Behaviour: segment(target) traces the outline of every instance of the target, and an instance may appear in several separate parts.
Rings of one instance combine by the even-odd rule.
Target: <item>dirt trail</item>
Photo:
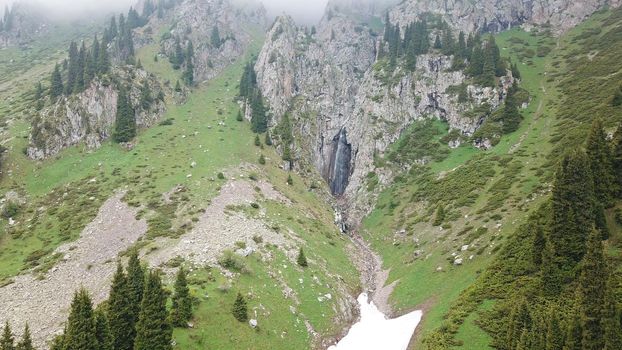
[[[13,283],[0,289],[0,324],[11,323],[16,332],[21,332],[25,323],[29,323],[35,345],[39,349],[48,349],[46,342],[62,331],[74,292],[81,287],[88,289],[96,305],[107,298],[112,277],[116,269],[116,260],[119,252],[125,250],[135,243],[138,238],[146,232],[147,226],[145,220],[135,220],[137,210],[120,201],[123,193],[118,193],[106,201],[101,207],[95,220],[85,227],[77,241],[60,246],[55,252],[63,255],[62,260],[45,275],[45,279],[40,280],[31,273],[15,277]]]

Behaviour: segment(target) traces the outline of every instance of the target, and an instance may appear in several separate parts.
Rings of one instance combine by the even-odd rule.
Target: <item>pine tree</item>
[[[221,44],[221,39],[218,27],[216,26],[214,26],[212,30],[210,41],[212,47],[217,48],[219,48]]]
[[[292,174],[289,174],[287,180],[287,184],[291,186],[293,185],[293,179],[291,175]],[[287,149],[289,149],[288,147]],[[291,160],[290,161],[291,163]]]
[[[559,263],[556,257],[554,247],[550,241],[546,240],[544,249],[542,252],[542,266],[541,270],[542,276],[542,291],[545,296],[554,296],[559,294],[561,290],[563,282],[563,275],[559,267]]]
[[[443,222],[445,219],[445,210],[443,205],[442,204],[438,204],[436,212],[435,217],[433,224],[433,226],[440,226]]]
[[[15,343],[13,335],[9,324],[7,320],[3,329],[2,337],[0,340],[0,350],[15,350]]]
[[[252,114],[251,121],[251,128],[254,133],[263,133],[267,131],[268,126],[268,122],[265,108],[263,102],[263,97],[259,91],[257,91],[251,103]]]
[[[265,140],[264,143],[268,146],[272,146],[273,144],[273,142],[269,131],[267,131],[265,136]]]
[[[50,90],[50,96],[54,99],[55,99],[63,94],[63,89],[64,91],[62,79],[59,66],[57,63],[52,74]]]
[[[34,350],[34,347],[32,342],[30,330],[28,324],[26,324],[24,331],[24,332],[20,341],[16,346],[16,350]],[[72,348],[66,347],[67,350],[71,349]]]
[[[128,336],[131,342],[133,342],[136,335],[136,323],[138,322],[144,290],[145,278],[145,273],[140,263],[137,250],[133,250],[130,255],[127,268],[127,296],[130,313],[130,327],[131,331]]]
[[[594,193],[597,200],[603,208],[609,208],[613,203],[612,193],[611,189],[614,184],[612,160],[611,150],[600,118],[596,118],[592,124],[591,130],[586,141],[586,152],[589,158],[591,170],[594,182]]]
[[[139,318],[136,328],[137,333],[134,345],[134,350],[168,350],[172,349],[172,328],[169,323],[168,314],[166,307],[167,296],[165,291],[162,286],[160,275],[157,271],[151,271],[148,275],[145,286]]]
[[[34,99],[35,103],[35,108],[36,110],[40,110],[43,108],[44,104],[44,93],[43,88],[41,82],[38,82],[36,86],[35,87]]]
[[[519,111],[515,99],[514,95],[516,91],[517,87],[515,86],[511,88],[505,101],[505,105],[501,115],[502,125],[502,132],[505,134],[512,133],[518,129],[522,120],[522,116]]]
[[[181,267],[178,272],[174,288],[175,292],[172,299],[171,320],[172,325],[176,327],[187,327],[188,322],[192,319],[192,302],[187,284],[186,271]]]
[[[108,322],[110,331],[113,341],[113,348],[116,350],[133,350],[133,334],[135,334],[133,323],[134,315],[132,309],[134,306],[130,305],[130,301],[128,287],[128,280],[120,263],[113,278],[110,294],[108,301]]]
[[[258,160],[258,162],[260,165],[264,165],[266,164],[266,160],[263,154],[261,155],[260,156]]]
[[[129,102],[126,90],[121,88],[118,93],[116,117],[115,125],[115,129],[113,137],[117,143],[128,142],[136,136],[136,124],[135,113]]]
[[[182,90],[179,80],[177,80],[176,83],[174,90],[174,91],[180,93],[178,92],[182,92]]]
[[[552,194],[553,221],[549,239],[553,245],[556,256],[562,271],[570,271],[581,261],[586,250],[585,243],[594,223],[594,205],[593,182],[588,159],[585,153],[579,149],[565,155],[561,161],[555,176]]]
[[[146,80],[142,83],[140,90],[141,93],[140,98],[140,105],[143,110],[149,110],[150,107],[153,102],[153,99],[151,95],[151,90],[149,86],[149,82],[150,81]]]
[[[555,310],[551,309],[548,314],[548,322],[546,332],[546,339],[545,350],[562,350],[564,345],[564,334],[561,327],[559,318],[557,313]]]
[[[185,57],[186,57],[186,68],[182,76],[184,83],[188,86],[192,86],[194,83],[194,62],[193,64],[194,56],[194,50],[193,46],[192,41],[189,41],[188,44]]]
[[[565,344],[563,350],[582,350],[582,332],[580,316],[575,313],[572,317],[568,326],[567,333],[565,339]]]
[[[242,295],[241,293],[238,293],[232,309],[232,313],[235,318],[240,322],[244,322],[248,321],[248,317],[247,304],[245,299]]]
[[[605,295],[604,305],[601,322],[601,327],[603,331],[604,345],[603,350],[609,350],[622,349],[622,337],[621,310],[615,294],[617,281],[614,275],[611,274],[608,280]]]
[[[255,136],[254,143],[257,147],[261,146],[261,142],[258,134],[256,135]]]
[[[302,247],[301,247],[298,254],[297,261],[298,265],[302,267],[308,267],[308,263]]]
[[[96,310],[94,314],[95,324],[95,330],[98,347],[96,350],[113,350],[113,339],[110,330],[108,322],[107,317],[104,312],[100,310]]]
[[[103,40],[99,51],[99,55],[97,61],[97,73],[99,74],[103,74],[107,73],[110,69],[110,60],[109,55],[107,50],[108,42],[104,40]]]
[[[244,120],[242,114],[240,110],[239,110],[237,114],[236,119],[238,122],[242,122]]]
[[[69,317],[67,322],[67,326],[65,336],[65,350],[74,350],[97,349],[97,343],[95,323],[91,299],[85,289],[80,289],[74,296]]]
[[[582,348],[585,350],[602,350],[604,345],[603,338],[603,330],[601,326],[601,320],[603,308],[605,305],[605,294],[607,274],[602,242],[600,232],[593,229],[588,239],[587,246],[587,250],[581,265],[581,274],[579,278],[579,300],[583,333],[582,342]]]
[[[435,40],[433,46],[434,49],[439,49],[439,51],[442,47],[442,45],[441,40],[439,35],[438,34],[435,36]]]
[[[614,134],[613,141],[612,168],[614,180],[614,192],[617,193],[617,198],[622,199],[622,123],[620,123],[617,128],[616,132]]]
[[[73,93],[76,86],[77,77],[79,69],[79,54],[78,50],[77,45],[73,40],[70,44],[69,53],[68,69],[67,76],[67,80],[65,86],[65,94],[69,95]]]
[[[62,335],[57,335],[53,340],[50,347],[50,350],[64,350],[64,338],[65,340],[64,334],[60,334]]]
[[[527,350],[531,349],[531,340],[529,330],[525,328],[524,327],[520,333],[520,336],[517,344],[515,350]]]
[[[506,332],[505,341],[505,349],[514,349],[518,343],[521,333],[523,329],[530,329],[532,324],[532,318],[529,309],[525,300],[521,300],[520,302],[516,303],[510,314],[510,318],[508,324]]]

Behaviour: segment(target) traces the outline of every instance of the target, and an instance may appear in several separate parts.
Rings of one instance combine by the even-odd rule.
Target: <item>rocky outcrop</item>
[[[561,33],[573,27],[598,10],[606,6],[618,7],[622,4],[622,0],[505,0],[483,1],[449,0],[409,0],[403,2],[390,11],[390,18],[393,23],[400,23],[403,27],[428,14],[440,16],[457,31],[468,33],[476,31],[497,32],[523,24],[538,25],[549,25],[554,32]]]
[[[26,3],[14,3],[8,11],[8,15],[4,15],[0,20],[0,48],[6,48],[16,46],[27,46],[35,37],[43,34],[49,31],[50,26],[47,20],[42,16],[38,10]]]
[[[65,148],[81,143],[91,150],[97,148],[112,135],[116,117],[118,90],[117,84],[121,84],[127,88],[131,103],[135,110],[137,128],[144,128],[154,125],[165,111],[165,105],[163,99],[163,90],[158,81],[145,71],[129,66],[125,66],[114,69],[111,75],[117,83],[112,83],[110,77],[96,78],[86,90],[81,93],[69,96],[63,96],[54,103],[47,107],[33,120],[27,152],[28,156],[33,159],[42,159],[55,155]],[[149,108],[145,109],[141,107],[141,88],[144,84],[148,84],[151,91],[151,98],[152,102]]]
[[[166,22],[173,23],[168,32],[164,33],[160,39],[160,52],[162,56],[172,57],[175,53],[175,44],[177,37],[180,41],[182,48],[186,49],[188,41],[192,41],[194,48],[194,81],[200,81],[212,79],[246,52],[253,40],[260,40],[260,37],[254,37],[253,33],[263,32],[267,27],[267,20],[265,8],[259,5],[253,6],[249,5],[242,7],[233,4],[227,0],[187,0],[176,5],[174,9],[167,13]],[[152,41],[152,28],[157,28],[161,20],[154,14],[147,26],[136,32],[135,39],[141,46]],[[218,29],[220,40],[218,44],[211,41],[214,28]]]
[[[469,97],[467,102],[458,102],[458,97],[450,88],[461,85],[467,79],[462,72],[451,70],[452,58],[435,53],[419,56],[414,72],[399,69],[390,73],[382,61],[375,62],[379,40],[369,27],[351,20],[349,16],[334,12],[322,20],[315,34],[297,27],[290,18],[284,17],[277,19],[259,56],[255,67],[258,85],[269,103],[276,124],[284,113],[289,112],[297,135],[298,156],[310,159],[331,187],[333,194],[347,197],[349,204],[361,208],[360,216],[369,206],[357,200],[367,174],[374,170],[374,155],[382,155],[407,127],[416,120],[431,118],[446,120],[452,129],[457,129],[464,135],[472,136],[488,113],[464,113],[486,104],[489,110],[499,107],[512,80],[511,76],[503,78],[499,87],[464,86]],[[361,192],[361,201],[366,196]],[[350,210],[350,215],[358,210]]]

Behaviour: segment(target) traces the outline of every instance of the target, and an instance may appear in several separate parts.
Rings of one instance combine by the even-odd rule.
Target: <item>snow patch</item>
[[[422,311],[418,310],[394,319],[387,319],[383,313],[378,309],[374,303],[369,301],[367,293],[363,293],[357,298],[360,308],[361,320],[352,326],[347,335],[336,344],[328,348],[328,350],[355,350],[372,349],[395,350],[406,350],[413,334],[422,317]]]

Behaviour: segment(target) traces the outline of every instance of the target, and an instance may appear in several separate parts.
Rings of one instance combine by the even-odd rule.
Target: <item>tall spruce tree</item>
[[[114,140],[119,143],[128,142],[136,136],[136,122],[135,113],[129,101],[127,92],[124,88],[120,88],[118,93],[117,106],[115,125],[115,130],[113,136]]]
[[[137,251],[133,250],[129,257],[127,271],[127,277],[128,299],[132,317],[131,320],[132,329],[135,329],[135,325],[138,321],[144,291],[145,277],[145,272],[139,260]],[[134,340],[135,332],[131,332],[130,339]]]
[[[517,345],[520,339],[521,333],[523,329],[531,330],[532,322],[532,317],[528,306],[525,300],[521,300],[515,304],[511,312],[505,336],[505,344],[504,342],[505,349],[514,349]]]
[[[113,350],[113,339],[110,330],[109,325],[106,314],[101,310],[97,310],[94,312],[95,328],[95,332],[98,345],[97,350]]]
[[[63,89],[64,91],[63,85],[62,78],[59,65],[57,63],[52,74],[50,89],[50,96],[54,99],[55,99],[63,94]]]
[[[168,350],[172,349],[172,328],[169,322],[168,312],[166,308],[167,295],[162,286],[160,275],[157,271],[150,271],[146,281],[139,317],[139,320],[136,326],[137,333],[134,345],[134,350]]]
[[[548,319],[546,333],[546,337],[545,350],[563,350],[564,342],[564,333],[561,326],[559,317],[557,311],[552,308],[548,313]]]
[[[2,334],[2,338],[0,340],[0,350],[15,350],[15,343],[11,328],[8,322],[9,321],[7,321],[4,326]]]
[[[594,205],[593,182],[587,155],[582,150],[575,150],[565,155],[561,161],[555,176],[552,194],[553,221],[549,239],[553,245],[557,261],[559,262],[561,271],[570,272],[582,259],[586,250],[586,240],[591,231],[594,224]]]
[[[110,294],[108,301],[108,313],[107,311],[109,329],[113,340],[113,348],[116,350],[133,350],[133,334],[135,334],[135,328],[133,323],[134,315],[133,311],[134,305],[130,305],[130,300],[128,288],[128,280],[120,263],[113,278]]]
[[[64,350],[74,350],[97,349],[98,345],[96,335],[95,321],[93,311],[92,302],[90,297],[85,289],[81,289],[75,293],[71,306],[71,309],[67,324],[64,343]]]
[[[16,347],[16,350],[35,350],[32,340],[31,335],[30,329],[28,324],[26,324],[21,339],[18,343]],[[65,349],[69,349],[68,347]]]
[[[612,168],[614,180],[614,188],[618,199],[622,199],[622,123],[620,123],[617,128],[616,132],[614,133],[613,142]]]
[[[620,307],[616,293],[618,282],[614,274],[610,274],[605,293],[605,297],[603,311],[601,321],[601,326],[603,331],[604,343],[603,350],[607,350],[622,349],[622,329],[621,318],[622,316]]]
[[[581,326],[581,316],[576,312],[571,315],[570,323],[569,321],[566,335],[565,340],[564,350],[582,350],[582,336],[583,332]]]
[[[581,264],[581,273],[579,279],[579,302],[581,313],[581,319],[583,332],[582,341],[582,348],[585,350],[602,350],[604,346],[603,331],[601,320],[605,303],[605,294],[607,278],[607,270],[604,256],[603,245],[601,241],[601,234],[594,228],[589,236],[587,244],[587,250]]]
[[[180,268],[177,274],[174,289],[174,294],[172,299],[171,320],[172,325],[176,327],[187,327],[188,323],[192,317],[192,301],[189,292],[186,273],[184,269]]]
[[[596,118],[593,122],[586,141],[586,152],[590,161],[590,167],[594,182],[594,194],[599,204],[604,208],[610,207],[613,203],[613,196],[612,189],[614,184],[612,158],[610,146],[607,140],[607,136],[600,118]]]

